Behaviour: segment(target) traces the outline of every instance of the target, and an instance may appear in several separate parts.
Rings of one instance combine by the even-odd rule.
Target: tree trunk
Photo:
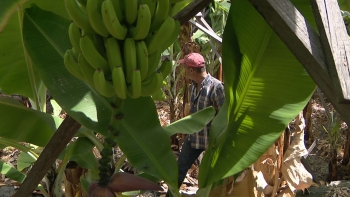
[[[341,178],[341,176],[338,170],[337,163],[337,153],[336,149],[333,149],[330,151],[331,155],[330,154],[331,160],[329,162],[329,169],[328,180],[329,182],[334,181],[340,180]]]
[[[343,165],[347,166],[349,164],[350,150],[350,129],[348,129],[347,132],[347,136],[344,149],[344,154],[342,164]]]
[[[304,132],[305,132],[304,135],[305,135],[304,137],[305,141],[308,141],[311,136],[311,119],[312,109],[312,105],[309,101],[305,107],[304,107],[303,111],[303,115],[305,119],[305,124],[306,124]]]

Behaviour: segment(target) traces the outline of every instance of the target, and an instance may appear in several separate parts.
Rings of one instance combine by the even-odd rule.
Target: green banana
[[[72,22],[69,27],[68,32],[70,41],[72,45],[78,54],[79,53],[81,52],[80,47],[80,43],[79,45],[81,34],[79,27],[74,23]]]
[[[152,18],[152,21],[150,29],[151,32],[155,31],[161,26],[164,21],[168,17],[169,13],[169,7],[170,5],[169,0],[157,0],[157,5],[155,13]]]
[[[119,20],[119,21],[123,21],[124,19],[124,14],[123,12],[124,4],[123,0],[112,0],[113,7],[115,11],[116,15]]]
[[[80,53],[78,59],[79,66],[82,73],[85,79],[85,80],[90,86],[94,88],[95,87],[94,82],[94,75],[95,69],[88,63],[86,59],[82,53]]]
[[[112,84],[110,82],[106,81],[103,70],[102,69],[98,69],[94,72],[94,76],[93,76],[95,88],[100,94],[106,97],[111,97],[115,95],[114,89]]]
[[[157,72],[161,73],[163,77],[163,80],[169,75],[172,70],[172,62],[168,60],[164,60],[166,61],[163,61],[161,65],[157,70]]]
[[[150,78],[150,79],[146,81],[141,84],[141,96],[149,96],[153,94],[159,90],[162,86],[163,82],[163,77],[161,73],[155,72]]]
[[[148,67],[148,56],[147,47],[144,41],[138,41],[140,42],[136,42],[136,50],[137,62],[137,66],[140,71],[141,76],[141,80],[145,79],[146,75],[147,75]]]
[[[124,0],[125,19],[126,22],[130,25],[131,25],[136,21],[138,10],[138,0]]]
[[[124,72],[122,67],[115,67],[112,71],[112,78],[114,90],[117,96],[122,99],[126,99],[127,93],[127,89]]]
[[[160,50],[162,52],[168,48],[171,44],[173,44],[178,37],[178,34],[179,36],[181,26],[180,21],[176,20],[174,20],[175,22],[175,26],[173,31],[169,38],[161,45]]]
[[[123,59],[119,43],[118,42],[114,37],[111,37],[106,39],[106,47],[107,57],[109,64],[110,69],[112,72],[114,68],[117,67],[122,67],[123,65]]]
[[[96,69],[100,68],[103,69],[104,72],[110,72],[109,65],[107,61],[98,51],[95,47],[94,43],[89,36],[86,35],[80,38],[80,46],[82,53],[91,66]]]
[[[130,27],[129,32],[130,30],[130,33],[134,39],[135,40],[141,40],[145,38],[148,34],[150,28],[151,22],[151,14],[147,4],[143,4],[139,5],[138,13],[137,22],[135,27]]]
[[[103,0],[87,0],[86,9],[88,18],[91,26],[94,30],[96,32],[100,35],[106,37],[107,37],[110,35],[103,22],[101,14],[101,5]]]
[[[148,56],[148,68],[147,73],[145,79],[148,79],[155,71],[159,64],[161,56],[161,52],[159,50],[154,53]]]
[[[82,9],[82,7],[80,6],[76,0],[65,0],[65,3],[66,9],[71,19],[78,27],[86,32],[93,33],[94,33],[94,31],[91,26],[87,15]]]
[[[134,71],[137,67],[137,61],[136,57],[137,57],[136,53],[136,49],[135,42],[132,38],[126,38],[124,42],[124,69],[126,77],[126,82],[129,83],[132,81],[132,76],[134,72]]]
[[[134,70],[132,74],[132,80],[127,92],[130,97],[133,98],[139,98],[141,95],[141,78],[140,71],[138,70]]]
[[[79,66],[74,57],[73,51],[70,49],[68,49],[65,54],[64,57],[64,62],[65,66],[70,73],[75,77],[79,79],[84,80],[84,77],[81,72]]]
[[[147,4],[149,8],[151,15],[152,18],[154,14],[156,9],[157,1],[158,0],[141,0],[140,4]]]
[[[105,0],[102,4],[101,8],[102,18],[103,21],[106,27],[106,28],[112,36],[120,40],[124,40],[127,34],[127,30],[128,30],[126,26],[122,25],[117,17],[116,13],[114,9],[113,4],[111,0]]]
[[[175,16],[178,12],[185,8],[188,4],[192,2],[194,0],[181,0],[183,1],[173,2],[175,3],[172,7],[170,11],[170,15],[171,17]],[[171,1],[173,0],[169,0]]]
[[[155,34],[146,39],[146,43],[148,47],[148,53],[151,54],[159,49],[170,37],[171,36],[173,31],[174,31],[175,25],[174,19],[172,17],[168,16],[167,18],[156,32]]]

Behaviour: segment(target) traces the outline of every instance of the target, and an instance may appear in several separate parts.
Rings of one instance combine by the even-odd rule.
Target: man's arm
[[[211,99],[213,104],[214,109],[215,109],[217,113],[223,104],[225,100],[225,96],[224,87],[222,83],[219,84],[214,87],[214,90],[211,95]]]

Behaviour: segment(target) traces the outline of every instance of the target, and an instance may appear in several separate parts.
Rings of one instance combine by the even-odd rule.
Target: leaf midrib
[[[57,44],[55,44],[55,43],[50,37],[50,36],[45,33],[46,32],[42,30],[29,15],[25,12],[25,13],[30,20],[37,29],[46,39],[53,47],[63,59],[64,53],[65,55],[64,50],[63,52]]]
[[[258,66],[263,58],[263,55],[267,46],[272,35],[272,30],[271,28],[267,28],[267,30],[265,34],[265,36],[262,43],[261,44],[260,49],[254,61],[249,61],[254,63],[252,63],[252,65],[253,68],[250,73],[247,81],[245,84],[244,88],[239,97],[238,103],[236,109],[234,109],[234,121],[237,117],[238,113],[240,110],[243,104],[251,83],[255,74],[257,70]]]

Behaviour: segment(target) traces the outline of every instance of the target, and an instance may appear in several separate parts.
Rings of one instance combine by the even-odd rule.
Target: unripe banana
[[[115,67],[112,71],[112,78],[114,90],[117,96],[122,99],[126,99],[127,93],[127,89],[124,72],[122,67]]]
[[[106,45],[107,58],[109,63],[110,69],[112,72],[115,67],[123,67],[123,59],[119,43],[118,42],[114,37],[109,37],[111,38],[107,38],[106,42],[105,46]]]
[[[105,0],[102,4],[101,11],[102,15],[102,19],[107,29],[112,36],[120,40],[124,40],[127,34],[127,27],[121,24],[117,16],[112,3],[111,0]]]
[[[87,14],[83,11],[81,6],[80,6],[76,0],[65,0],[66,9],[70,17],[73,21],[78,27],[86,32],[90,33],[94,33],[94,31],[91,26],[89,22]]]
[[[163,80],[167,77],[172,70],[172,62],[168,60],[164,60],[161,65],[157,70],[157,72],[161,73],[163,77]]]
[[[178,12],[185,8],[188,4],[192,2],[194,0],[181,0],[183,1],[176,2],[172,7],[170,11],[170,15],[171,17],[175,16]],[[171,1],[173,0],[169,0]]]
[[[138,13],[138,0],[124,0],[125,20],[129,25],[132,25],[136,20]]]
[[[148,54],[147,47],[144,41],[140,41],[136,42],[136,48],[137,62],[137,66],[140,71],[141,76],[141,80],[145,79],[147,75],[148,67]]]
[[[104,0],[87,0],[86,9],[88,18],[91,26],[94,30],[96,32],[100,35],[106,37],[107,37],[110,35],[103,22],[101,14],[101,5],[103,1]]]
[[[169,13],[169,7],[170,5],[169,0],[157,0],[157,5],[155,13],[152,18],[152,21],[150,29],[151,32],[155,31],[161,26],[164,21],[168,17]]]
[[[173,18],[169,16],[167,18],[156,32],[155,34],[146,39],[146,43],[148,47],[148,53],[151,54],[156,51],[169,39],[173,32],[175,27],[175,23]]]
[[[132,98],[139,98],[141,95],[141,78],[140,71],[138,70],[134,70],[134,72],[132,74],[132,79],[131,83],[128,88],[128,95]]]
[[[78,58],[78,62],[80,67],[80,69],[84,77],[86,82],[92,87],[94,88],[95,87],[94,82],[94,75],[95,69],[88,63],[86,59],[82,53],[80,53]]]
[[[140,4],[147,4],[149,8],[151,15],[152,18],[154,14],[156,9],[157,1],[158,0],[141,0]]]
[[[78,53],[82,52],[81,51],[80,48],[80,43],[81,33],[79,28],[76,24],[72,22],[69,27],[68,33],[70,41],[73,47],[76,51]]]
[[[97,69],[94,74],[94,81],[95,89],[102,95],[106,97],[111,97],[115,95],[113,86],[110,82],[106,81],[103,70],[101,69]]]
[[[126,78],[126,82],[129,83],[132,81],[132,78],[134,71],[137,67],[137,61],[136,57],[137,57],[136,53],[136,49],[135,42],[132,38],[126,38],[124,42],[124,70]]]
[[[166,40],[160,48],[161,53],[162,52],[168,48],[171,44],[173,44],[178,37],[178,34],[179,36],[181,26],[180,21],[176,20],[174,20],[175,22],[175,26],[173,31],[169,38]]]
[[[154,72],[152,76],[150,76],[149,80],[146,81],[141,84],[141,96],[149,96],[153,94],[159,90],[162,86],[163,82],[163,77],[161,73],[155,72]]]
[[[154,73],[160,62],[161,54],[161,53],[159,50],[157,51],[152,54],[148,56],[148,68],[147,73],[145,79],[147,79]]]
[[[95,47],[94,43],[89,36],[85,35],[86,36],[81,37],[80,42],[80,47],[83,54],[86,59],[92,67],[96,69],[100,68],[104,70],[103,71],[107,73],[110,72],[109,66],[108,62],[104,58],[98,51]]]
[[[135,27],[130,27],[130,33],[132,36],[134,40],[141,40],[145,38],[148,34],[150,28],[151,22],[151,15],[147,4],[142,4],[139,6],[138,13],[137,22]]]
[[[116,14],[120,22],[124,20],[124,15],[123,11],[124,5],[124,0],[112,0],[113,7]]]
[[[70,73],[75,77],[79,79],[84,80],[84,77],[80,71],[79,65],[78,64],[75,59],[73,55],[74,55],[72,50],[70,49],[68,49],[65,54],[64,57],[64,62],[65,66]]]

